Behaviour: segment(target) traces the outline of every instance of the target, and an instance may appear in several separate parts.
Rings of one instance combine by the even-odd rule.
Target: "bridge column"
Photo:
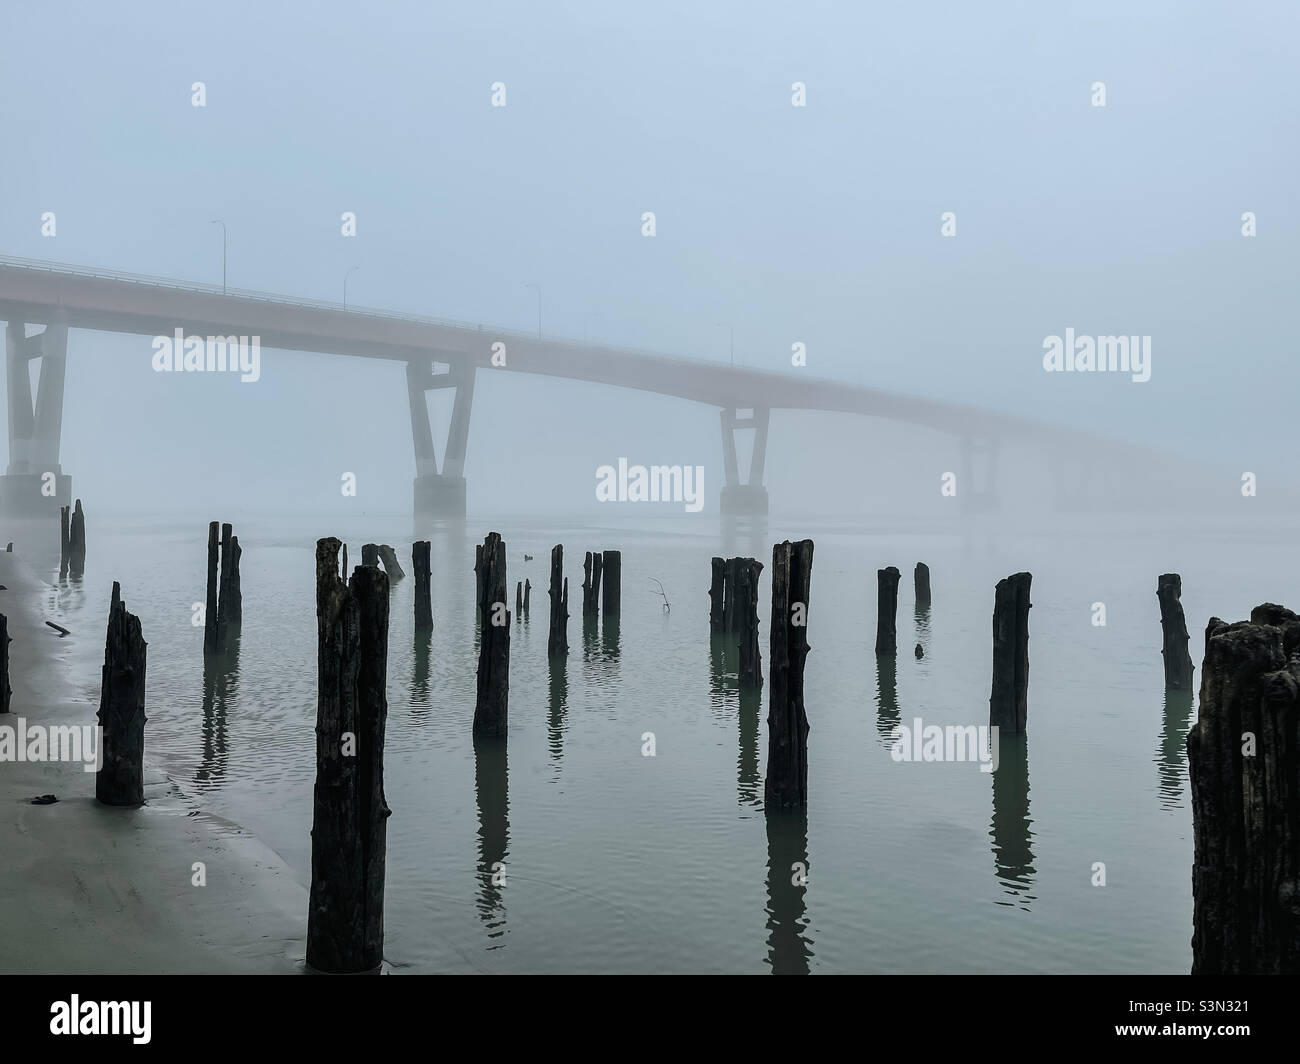
[[[62,472],[59,459],[66,367],[67,315],[57,311],[43,331],[27,337],[25,322],[9,321],[4,332],[7,380],[9,461],[6,473],[0,477],[0,513],[12,517],[56,515],[61,506],[72,504],[71,477]],[[35,406],[31,401],[30,362],[39,357],[41,363]]]
[[[466,516],[466,485],[464,470],[476,368],[470,363],[449,363],[445,372],[433,372],[433,359],[428,362],[408,362],[407,367],[407,382],[416,466],[413,494],[414,515],[417,521],[438,518]],[[455,394],[442,467],[438,465],[431,422],[426,400],[426,391],[454,387]]]
[[[754,407],[748,417],[740,417],[736,408],[722,408],[721,413],[721,424],[725,481],[720,494],[720,511],[725,514],[764,515],[768,514],[768,496],[763,481],[770,412],[768,408]],[[740,483],[735,438],[736,428],[755,428],[752,454],[747,483]]]
[[[997,493],[997,471],[1000,442],[997,437],[982,437],[964,436],[963,440],[962,461],[962,477],[958,487],[958,495],[963,513],[980,513],[995,512],[1000,508],[1001,500]],[[983,477],[979,476],[975,468],[977,455],[985,458]]]

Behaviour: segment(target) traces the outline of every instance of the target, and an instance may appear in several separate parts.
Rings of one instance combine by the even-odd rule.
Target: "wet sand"
[[[275,853],[237,826],[203,812],[154,767],[146,763],[146,805],[138,809],[108,808],[94,800],[95,776],[80,763],[39,763],[0,761],[0,973],[289,973],[303,971],[308,891]],[[0,723],[17,728],[19,716],[32,725],[95,725],[98,705],[80,694],[71,672],[68,640],[94,640],[102,647],[105,631],[74,631],[63,640],[46,625],[41,605],[45,584],[13,553],[0,552],[0,610],[8,619],[12,710]],[[195,861],[206,865],[206,886],[193,885]],[[45,806],[31,805],[31,797],[54,793],[59,802]]]

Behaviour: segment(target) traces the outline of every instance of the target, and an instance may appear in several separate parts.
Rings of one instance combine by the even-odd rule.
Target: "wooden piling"
[[[382,961],[387,804],[385,800],[383,762],[386,716],[386,679],[389,597],[389,576],[375,565],[359,566],[346,585],[338,574],[340,540],[329,538],[317,542],[318,702],[316,733],[317,768],[313,802],[312,867],[307,936],[306,964],[319,972],[346,973],[377,970]]]
[[[711,631],[719,632],[724,630],[725,610],[725,586],[726,562],[724,558],[714,556],[711,561],[712,570],[709,594],[710,602],[710,627]]]
[[[361,563],[363,566],[376,567],[379,565],[379,546],[373,543],[362,545],[362,559]]]
[[[897,611],[898,587],[901,574],[897,567],[891,566],[878,571],[878,618],[875,651],[878,655],[897,655],[896,619]]]
[[[69,575],[80,575],[84,573],[86,549],[85,528],[85,518],[80,499],[76,499],[75,507],[71,515],[69,541]]]
[[[1158,576],[1157,595],[1160,607],[1163,642],[1162,651],[1166,688],[1181,690],[1191,690],[1194,666],[1188,649],[1189,635],[1181,602],[1181,578],[1179,574],[1168,573]]]
[[[217,627],[217,650],[222,653],[230,649],[231,641],[242,625],[242,598],[239,579],[239,560],[241,552],[231,524],[225,522],[221,527],[220,552],[220,574],[218,584]]]
[[[568,605],[568,589],[567,578],[562,577],[563,561],[563,545],[557,545],[552,549],[549,596],[550,600],[550,624],[548,640],[548,656],[553,657],[567,655],[568,650],[567,633]]]
[[[515,601],[516,605],[516,616],[522,619],[523,607],[523,585],[522,581],[517,581]]]
[[[144,803],[143,767],[147,644],[143,639],[139,619],[125,609],[118,582],[114,582],[107,630],[105,657],[101,680],[101,701],[97,716],[100,729],[99,766],[96,777],[96,797],[99,802],[113,806],[138,806]]]
[[[999,581],[996,586],[993,622],[993,673],[990,706],[990,726],[996,726],[1004,734],[1022,734],[1026,731],[1027,713],[1027,688],[1029,669],[1028,646],[1028,622],[1032,574],[1022,572]]]
[[[70,560],[70,520],[71,506],[61,506],[60,511],[60,577],[68,575]]]
[[[605,550],[603,554],[603,575],[602,608],[606,618],[621,611],[621,552],[616,550]]]
[[[524,582],[523,613],[526,618],[528,616],[530,608],[530,597],[531,585],[530,580],[526,578]]]
[[[400,564],[394,548],[387,544],[380,544],[377,549],[385,571],[389,575],[390,585],[405,577],[405,573]]]
[[[213,520],[209,525],[207,565],[206,597],[204,617],[205,623],[204,648],[205,654],[216,654],[219,646],[218,625],[218,569],[219,547],[219,523]]]
[[[479,603],[480,630],[476,709],[473,722],[473,735],[486,738],[503,738],[507,735],[510,649],[510,613],[506,610],[508,581],[507,576],[506,547],[499,533],[491,532],[485,539],[481,554],[483,562],[483,591]]]
[[[914,569],[914,580],[915,606],[922,608],[929,608],[931,604],[930,570],[924,562],[917,562]]]
[[[1300,618],[1285,608],[1266,603],[1254,609],[1248,622],[1228,623],[1213,617],[1207,626],[1198,718],[1187,739],[1194,830],[1192,973],[1214,975],[1299,974],[1300,965],[1300,776],[1297,772],[1300,727]]]
[[[12,690],[9,677],[9,656],[8,645],[12,640],[7,633],[7,618],[4,614],[0,614],[0,714],[5,714],[10,712]]]
[[[738,681],[743,686],[758,687],[763,683],[758,614],[759,578],[763,568],[762,563],[754,559],[743,559],[738,571],[738,586],[739,660]]]
[[[584,621],[593,620],[598,617],[603,567],[603,555],[599,552],[586,552],[584,561],[583,604],[583,613]]]
[[[429,631],[433,626],[431,603],[431,541],[416,541],[412,547],[412,562],[415,581],[415,593],[414,610],[416,631]]]
[[[739,574],[743,559],[736,557],[726,559],[724,587],[724,617],[723,622],[724,630],[728,632],[738,632],[740,628]]]
[[[773,547],[769,668],[768,762],[765,786],[765,806],[768,811],[806,806],[808,789],[807,770],[807,736],[809,729],[804,703],[804,666],[809,647],[806,635],[813,547],[811,539],[794,543],[786,541]]]

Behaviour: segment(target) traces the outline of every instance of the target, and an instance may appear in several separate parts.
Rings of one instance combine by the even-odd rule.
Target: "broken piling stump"
[[[1022,734],[1026,731],[1027,713],[1027,686],[1029,669],[1028,646],[1028,622],[1032,574],[1022,572],[1003,579],[996,584],[993,623],[993,672],[990,705],[990,727],[996,726],[1004,734]]]
[[[1162,652],[1166,687],[1178,690],[1188,690],[1192,688],[1193,670],[1194,666],[1188,649],[1189,635],[1181,602],[1181,578],[1179,574],[1168,573],[1159,575],[1157,593],[1160,608],[1163,639]]]
[[[1297,770],[1300,742],[1300,617],[1283,607],[1265,603],[1252,611],[1250,621],[1229,623],[1213,617],[1207,626],[1198,718],[1187,739],[1194,828],[1192,974],[1300,974],[1300,774]]]
[[[101,701],[97,716],[100,728],[100,762],[96,777],[96,797],[99,802],[113,806],[138,806],[144,803],[143,772],[147,643],[143,640],[139,618],[127,611],[121,598],[119,582],[114,582],[107,630],[105,656],[101,681]]]
[[[237,634],[242,625],[242,597],[239,578],[239,560],[241,553],[237,537],[233,536],[231,523],[221,524],[219,590],[217,612],[217,650],[223,653],[230,649],[232,637]]]
[[[363,566],[376,567],[379,565],[379,548],[377,544],[371,543],[362,545],[362,559],[361,563]]]
[[[482,567],[482,596],[479,601],[480,631],[476,705],[473,723],[473,735],[486,738],[503,738],[507,735],[510,645],[510,615],[506,608],[507,584],[506,547],[499,533],[491,532],[485,539],[480,556]]]
[[[524,582],[523,613],[526,618],[528,616],[530,607],[530,597],[531,585],[530,581],[527,577]]]
[[[75,507],[71,515],[69,541],[69,575],[82,575],[84,571],[86,550],[85,529],[85,518],[80,499],[76,499]]]
[[[709,593],[710,601],[710,629],[715,632],[723,630],[725,614],[725,591],[726,559],[719,557],[713,557],[711,561],[711,581]]]
[[[70,506],[61,506],[60,511],[60,577],[68,575],[70,560]]]
[[[804,703],[804,666],[809,647],[806,636],[813,544],[810,539],[794,543],[787,541],[774,546],[772,568],[772,605],[769,662],[768,760],[765,787],[765,808],[769,811],[806,806],[808,789],[807,772],[807,736],[809,729]]]
[[[207,565],[206,595],[204,617],[204,649],[206,655],[218,652],[218,570],[219,548],[219,522],[213,520],[209,525]]]
[[[306,957],[308,966],[322,972],[349,973],[376,970],[382,963],[387,804],[385,799],[383,761],[386,718],[386,676],[390,578],[375,565],[357,567],[346,585],[338,574],[340,540],[328,538],[317,541],[316,563],[318,638],[318,703],[316,733],[316,776],[313,798],[312,855]]]
[[[896,567],[892,566],[878,570],[878,617],[875,654],[896,655],[896,624],[898,589],[901,573]]]
[[[926,563],[918,562],[914,568],[914,582],[915,606],[922,608],[928,608],[931,604],[930,571]]]
[[[405,573],[399,562],[394,548],[387,544],[380,544],[377,549],[384,569],[388,576],[391,584],[405,577]]]
[[[431,541],[416,541],[412,547],[412,562],[415,581],[415,599],[414,604],[415,628],[418,632],[432,630],[433,625],[431,603]]]
[[[601,552],[589,552],[585,553],[584,566],[584,581],[582,587],[584,621],[594,620],[598,616],[599,600],[601,585],[603,561]]]
[[[621,552],[616,550],[605,550],[603,554],[603,577],[602,608],[606,618],[621,611]]]
[[[522,619],[523,605],[523,585],[522,581],[518,581],[516,587],[516,595],[515,599],[516,605],[516,615]]]
[[[552,549],[549,593],[550,603],[550,624],[548,640],[548,656],[567,655],[568,650],[567,633],[568,605],[568,589],[567,578],[562,577],[563,559],[563,545],[557,545]]]
[[[754,559],[743,559],[738,569],[738,584],[739,660],[738,681],[743,686],[758,687],[763,683],[758,617],[759,578],[763,568],[762,563]]]

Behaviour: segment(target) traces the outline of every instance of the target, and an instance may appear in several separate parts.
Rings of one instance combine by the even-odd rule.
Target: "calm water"
[[[716,520],[544,525],[506,518],[433,532],[435,630],[426,647],[414,641],[409,518],[355,525],[250,518],[235,524],[243,547],[244,630],[235,663],[204,678],[201,629],[191,626],[191,604],[203,599],[207,526],[91,520],[87,581],[50,590],[47,605],[70,629],[78,681],[96,699],[111,581],[117,578],[149,641],[148,751],[202,807],[247,827],[285,858],[305,885],[309,881],[315,706],[314,539],[323,534],[345,538],[354,565],[366,540],[394,543],[409,576],[392,591],[386,779],[389,806],[386,957],[398,970],[565,972],[1186,972],[1190,967],[1192,839],[1184,743],[1195,699],[1164,696],[1156,575],[1180,570],[1198,680],[1204,624],[1211,614],[1241,620],[1258,601],[1300,602],[1288,556],[1292,530],[1218,532],[1191,539],[1185,529],[1087,519],[1085,528],[998,538],[878,530],[825,523],[724,530]],[[806,816],[764,817],[767,700],[738,694],[735,650],[709,641],[707,592],[712,554],[752,554],[770,566],[771,543],[807,535],[815,540],[807,669],[810,799]],[[1028,741],[1004,741],[1000,769],[990,776],[973,763],[894,763],[885,739],[894,723],[987,724],[994,582],[1021,568],[1034,572]],[[472,547],[491,529],[506,537],[510,580],[532,579],[532,620],[513,624],[508,756],[476,759],[471,737],[476,661]],[[584,633],[579,599],[584,549],[623,550],[623,608],[620,629]],[[553,672],[546,658],[549,548],[563,541],[571,594],[568,662]],[[875,569],[894,563],[901,569],[897,665],[875,659]],[[910,567],[920,559],[932,567],[933,605],[927,616],[914,610]],[[767,674],[768,578],[759,613]],[[650,578],[662,580],[672,605],[666,614]],[[642,757],[643,732],[654,732],[657,756]],[[1094,627],[1092,603],[1105,602],[1108,624]],[[807,887],[791,885],[794,863],[807,866]],[[490,884],[493,863],[505,863],[506,886]],[[1094,862],[1105,862],[1106,886],[1092,886]]]

